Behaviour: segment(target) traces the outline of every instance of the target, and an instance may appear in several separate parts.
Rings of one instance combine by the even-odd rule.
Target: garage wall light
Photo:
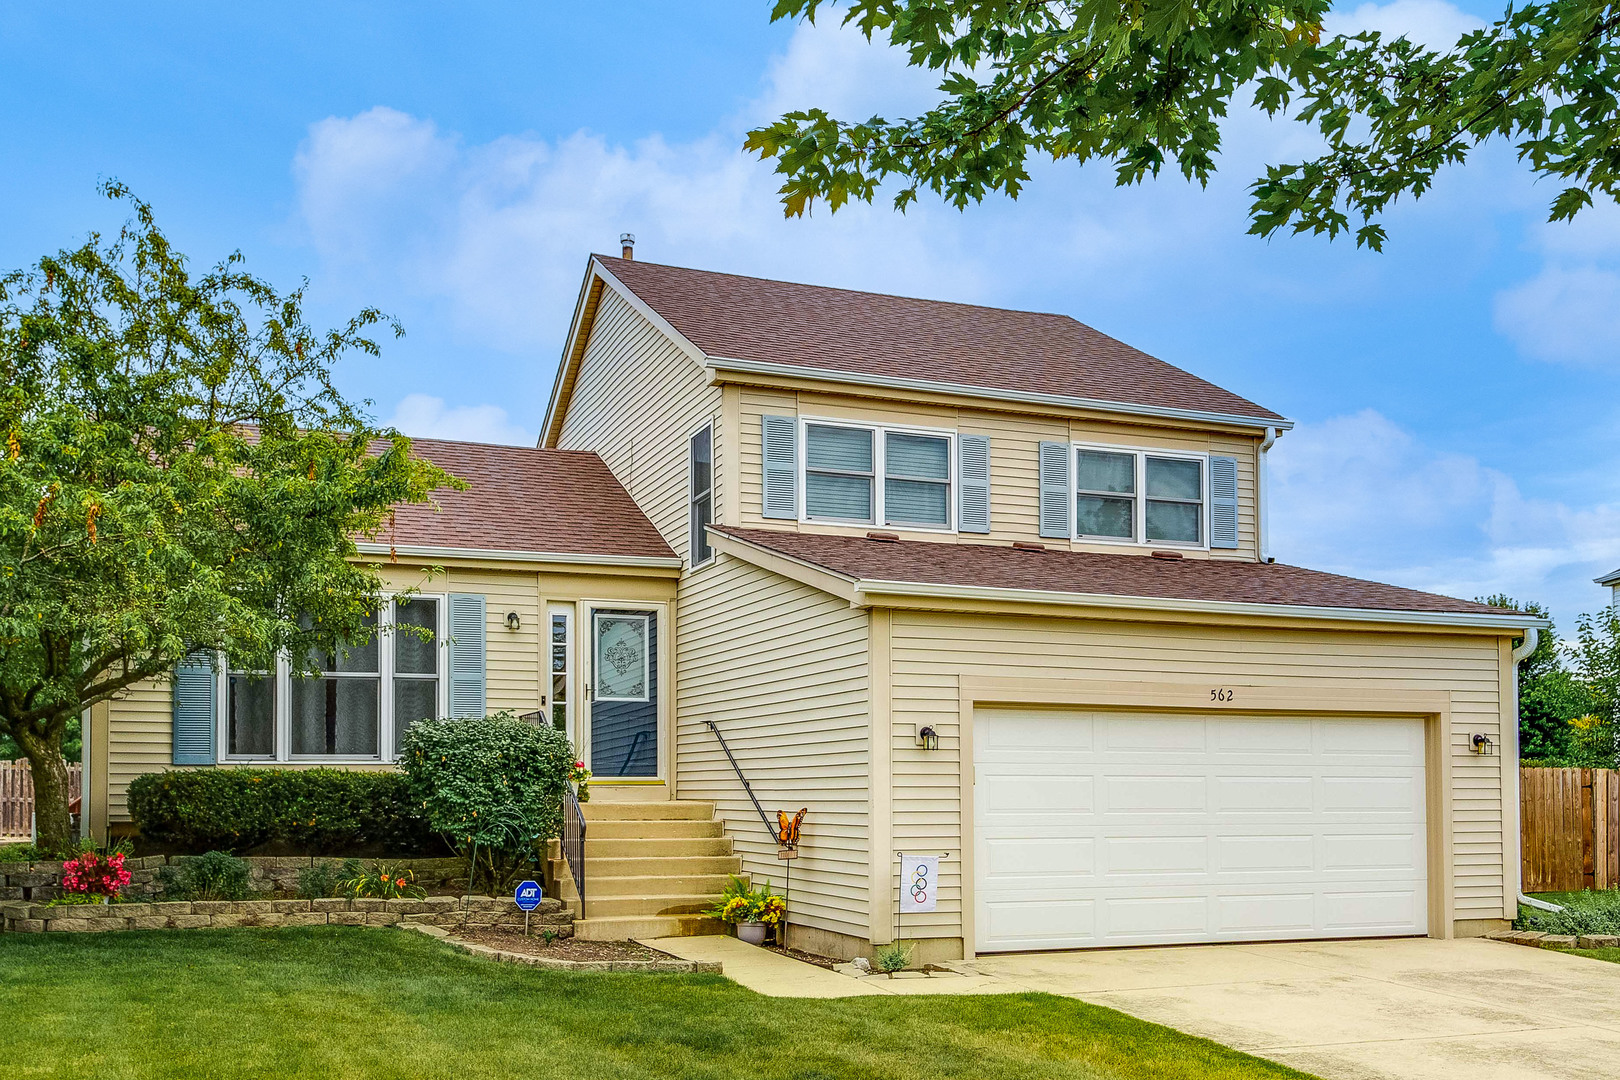
[[[505,620],[506,625],[509,630],[516,631],[520,629],[521,623],[519,612],[513,611],[507,613]]]
[[[916,740],[918,745],[927,750],[936,750],[939,745],[939,738],[936,730],[931,726],[923,726],[916,731]]]
[[[1496,745],[1486,733],[1475,733],[1470,736],[1470,747],[1473,753],[1487,756],[1496,755]]]

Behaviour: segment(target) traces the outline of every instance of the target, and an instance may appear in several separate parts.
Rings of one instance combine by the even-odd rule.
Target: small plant
[[[119,844],[105,853],[98,852],[93,841],[85,840],[78,854],[62,863],[62,888],[67,895],[77,894],[89,898],[83,902],[101,903],[117,898],[124,887],[130,883],[132,874],[125,868],[125,859],[128,852],[127,846]]]
[[[1562,911],[1548,912],[1522,905],[1516,928],[1556,935],[1620,935],[1620,890],[1587,891],[1561,900]]]
[[[224,900],[229,901],[246,900],[251,894],[251,869],[246,861],[222,851],[211,851],[202,855],[160,868],[157,877],[160,895],[167,900],[212,901]]]
[[[358,860],[351,859],[344,862],[341,866],[328,862],[317,863],[298,872],[296,895],[298,899],[318,899],[336,897],[343,894],[345,879],[352,878],[361,872],[361,866]]]
[[[708,916],[730,924],[756,922],[771,925],[778,925],[785,915],[786,903],[785,899],[770,892],[768,881],[757,888],[752,887],[740,877],[733,875],[714,906],[703,913]]]
[[[46,855],[32,843],[18,843],[16,844],[0,844],[0,862],[22,862],[45,861]]]
[[[910,964],[915,951],[914,945],[897,940],[878,949],[873,956],[873,965],[878,971],[886,973],[892,978],[894,973],[905,970]]]
[[[541,935],[544,945],[548,947],[554,944],[558,937],[558,933],[554,928],[548,927],[544,927],[541,931]]]
[[[344,893],[357,898],[396,899],[419,899],[426,896],[426,890],[414,884],[414,875],[409,869],[396,869],[388,864],[377,863],[368,869],[356,865],[354,873],[340,882]]]
[[[580,803],[588,802],[590,798],[589,788],[588,784],[592,774],[582,760],[576,760],[570,769],[569,780],[576,788],[576,798]]]
[[[47,902],[45,907],[56,907],[94,905],[99,905],[104,901],[102,896],[84,893],[72,892],[63,894]],[[118,897],[108,898],[108,902],[117,902]]]

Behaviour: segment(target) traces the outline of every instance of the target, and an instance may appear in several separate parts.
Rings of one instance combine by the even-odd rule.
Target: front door
[[[658,706],[657,617],[655,611],[596,608],[591,613],[592,668],[590,766],[594,778],[608,780],[623,778],[654,779],[658,774]]]

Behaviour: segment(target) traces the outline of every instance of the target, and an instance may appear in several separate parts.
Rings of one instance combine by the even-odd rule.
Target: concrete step
[[[588,823],[587,840],[620,839],[704,838],[724,836],[724,828],[722,822],[693,819],[647,820],[606,819],[601,821]]]
[[[587,891],[593,900],[600,898],[641,896],[660,894],[672,894],[718,896],[725,888],[730,879],[730,874],[719,873],[715,874],[683,874],[666,876],[648,875],[635,875],[615,877],[593,876],[587,878]],[[746,881],[748,875],[738,874]],[[569,887],[572,892],[572,878]]]
[[[593,860],[600,858],[622,858],[645,857],[653,858],[717,856],[731,855],[733,848],[733,839],[724,836],[648,838],[618,838],[594,839],[587,833],[585,856],[589,875]]]
[[[588,879],[587,884],[589,916],[593,918],[639,915],[654,916],[666,916],[696,914],[714,906],[720,893],[674,894],[653,893],[636,895],[603,896]],[[659,882],[659,890],[667,887]]]
[[[645,939],[649,937],[717,935],[726,933],[725,923],[697,915],[643,916],[619,916],[583,919],[574,923],[575,937],[582,940],[622,940]]]
[[[671,820],[712,820],[714,815],[714,804],[705,802],[672,801],[616,802],[591,801],[581,804],[587,824],[599,821],[616,820],[666,821]]]
[[[591,890],[591,882],[600,879],[627,878],[678,878],[699,875],[727,875],[741,873],[741,858],[735,855],[709,856],[633,857],[594,857],[587,860],[587,891]],[[567,879],[569,888],[572,887],[571,870],[562,858],[551,859],[550,871],[558,880]]]

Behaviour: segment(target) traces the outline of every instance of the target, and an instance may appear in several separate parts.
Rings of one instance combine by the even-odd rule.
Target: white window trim
[[[379,754],[370,756],[344,755],[296,755],[291,752],[290,699],[291,666],[286,654],[278,655],[275,668],[274,731],[275,752],[273,756],[229,755],[229,664],[222,655],[218,668],[216,727],[217,762],[221,764],[371,764],[396,762],[393,715],[395,663],[393,647],[383,647],[383,639],[393,640],[394,601],[401,598],[434,600],[437,604],[437,624],[434,643],[439,650],[437,681],[437,714],[442,717],[448,713],[448,595],[435,593],[386,594],[379,599],[378,620],[379,646],[379,669],[375,677],[379,679]],[[371,678],[371,673],[352,673],[360,677]]]
[[[800,524],[840,525],[909,532],[944,534],[956,534],[959,491],[957,434],[956,430],[897,424],[877,424],[840,418],[801,416],[798,423],[797,464],[799,519]],[[869,431],[873,436],[874,467],[873,478],[873,516],[871,520],[813,517],[808,512],[808,429],[810,425],[826,426]],[[947,445],[948,460],[947,523],[943,526],[885,523],[886,433],[919,435],[944,439]]]
[[[650,623],[651,616],[644,611],[636,612],[593,611],[590,649],[592,658],[593,682],[598,689],[593,694],[593,700],[608,703],[624,703],[645,704],[653,701],[655,690],[651,684],[653,680]],[[600,679],[598,674],[600,663],[599,647],[601,638],[598,627],[601,619],[632,620],[638,621],[642,624],[643,664],[645,694],[638,697],[604,696],[600,692]]]
[[[692,451],[693,440],[707,428],[709,435],[710,470],[708,494],[711,524],[715,523],[715,473],[716,461],[714,431],[716,426],[711,419],[693,429],[687,436],[688,464],[687,516],[688,533],[686,557],[691,568],[705,566],[715,561],[717,550],[710,544],[708,557],[700,561],[693,558],[697,545],[697,538],[691,534],[694,517],[693,511],[697,493],[695,485],[695,473]]]
[[[1210,453],[1162,449],[1155,447],[1101,443],[1072,442],[1069,447],[1068,524],[1071,542],[1132,547],[1172,548],[1210,551]],[[1133,522],[1135,537],[1131,539],[1082,535],[1078,531],[1078,454],[1081,450],[1135,455],[1135,484]],[[1200,543],[1168,540],[1150,540],[1146,538],[1146,461],[1148,457],[1198,461],[1200,465],[1201,490],[1200,497]]]

